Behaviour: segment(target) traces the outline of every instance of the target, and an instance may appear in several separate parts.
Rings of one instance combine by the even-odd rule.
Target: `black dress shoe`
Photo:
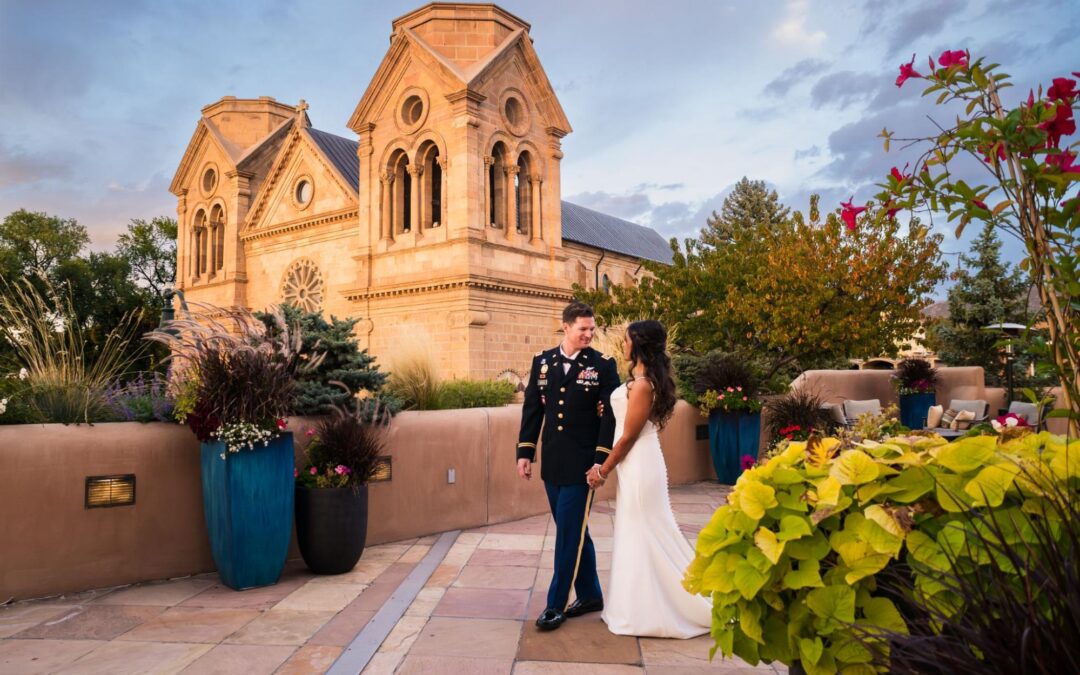
[[[589,613],[603,610],[604,607],[602,598],[583,600],[578,599],[568,607],[564,615],[568,618],[577,617]]]
[[[553,608],[548,608],[544,610],[536,621],[537,627],[541,630],[553,630],[559,628],[565,621],[567,615]]]

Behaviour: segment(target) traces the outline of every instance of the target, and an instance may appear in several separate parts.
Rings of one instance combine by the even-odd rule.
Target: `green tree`
[[[725,199],[718,214],[715,210],[707,220],[699,236],[700,244],[705,247],[715,247],[732,241],[739,230],[754,229],[762,226],[776,227],[782,224],[789,216],[789,209],[780,202],[776,190],[770,191],[764,181],[751,181],[744,176]]]
[[[172,218],[160,216],[148,221],[141,219],[132,219],[127,227],[127,231],[119,236],[116,253],[127,260],[131,270],[130,274],[136,283],[149,289],[155,297],[162,298],[164,289],[175,282],[176,270],[176,255],[177,221]]]
[[[673,240],[674,261],[670,266],[645,263],[651,274],[635,287],[615,287],[611,295],[574,289],[582,300],[594,303],[602,323],[617,318],[656,318],[675,328],[679,346],[703,353],[716,349],[766,363],[759,376],[767,382],[777,373],[836,363],[837,359],[895,352],[897,342],[915,333],[929,292],[944,278],[945,269],[940,260],[940,235],[931,235],[916,219],[906,228],[894,219],[866,217],[858,229],[848,229],[834,212],[821,221],[814,196],[808,219],[798,212],[782,223],[762,222],[736,230],[727,246],[703,247],[694,239],[687,240],[681,249]]]
[[[988,383],[998,387],[1004,380],[1004,365],[998,343],[1001,338],[1000,332],[984,330],[986,326],[1002,322],[1027,323],[1027,294],[1028,286],[1019,270],[1011,269],[1000,257],[1001,244],[993,224],[987,223],[973,245],[974,256],[961,255],[962,268],[954,274],[955,284],[948,293],[949,317],[932,328],[930,345],[942,360],[951,365],[971,365],[983,367]]]
[[[6,278],[33,277],[44,278],[51,274],[57,265],[77,257],[90,240],[85,227],[79,224],[73,219],[64,219],[41,212],[31,212],[21,208],[6,216],[0,224],[0,271]]]
[[[380,372],[373,356],[360,346],[353,332],[360,319],[356,318],[342,320],[332,316],[328,322],[319,312],[307,312],[290,305],[283,305],[284,320],[290,325],[299,324],[303,338],[302,353],[325,353],[324,359],[318,368],[298,375],[293,413],[301,415],[327,414],[332,406],[343,405],[350,395],[330,382],[343,382],[354,394],[366,390],[373,394],[379,393],[385,383],[388,374]],[[275,328],[272,314],[259,312],[255,314],[270,330]]]

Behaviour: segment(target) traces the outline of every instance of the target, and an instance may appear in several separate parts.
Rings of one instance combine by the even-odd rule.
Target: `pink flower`
[[[287,421],[284,419],[278,419],[276,422],[277,429],[280,431],[284,431],[287,426]]]
[[[940,67],[947,68],[955,66],[965,68],[968,66],[969,54],[965,51],[955,50],[951,51],[947,50],[940,55],[938,60]]]
[[[309,471],[310,475],[317,475],[318,472],[316,467],[312,466]]]
[[[743,401],[747,401],[748,400],[747,396],[743,396],[742,399]]]
[[[847,229],[852,231],[856,229],[856,216],[866,210],[866,206],[860,207],[856,207],[852,205],[851,199],[847,202],[841,202],[842,210],[841,217],[846,225]]]
[[[1047,132],[1048,136],[1047,147],[1058,147],[1061,138],[1075,133],[1076,127],[1072,109],[1068,103],[1061,101],[1056,106],[1054,118],[1039,125],[1039,128]]]
[[[723,400],[725,398],[725,394],[723,394],[721,393],[718,398],[719,400]]]
[[[743,455],[741,459],[741,467],[743,471],[749,470],[753,468],[756,463],[756,458],[751,455]]]
[[[1054,166],[1063,172],[1080,172],[1080,165],[1075,165],[1073,161],[1077,158],[1077,154],[1072,151],[1066,150],[1056,154],[1047,156],[1045,161],[1048,166]]]
[[[922,78],[923,76],[914,70],[913,65],[915,58],[915,54],[913,54],[912,59],[909,63],[902,63],[899,67],[900,72],[895,82],[897,87],[901,87],[906,80],[913,77],[916,78]]]
[[[339,475],[347,475],[352,472],[349,468],[343,465],[338,465],[334,468],[334,472]]]
[[[897,212],[901,210],[900,207],[895,206],[893,201],[891,200],[884,205],[884,206],[889,220],[894,220]]]
[[[1076,90],[1076,81],[1068,78],[1054,78],[1053,83],[1047,91],[1047,97],[1051,100],[1055,100],[1069,102],[1079,94]]]
[[[997,161],[1004,161],[1006,157],[1005,154],[1004,144],[999,142],[991,146],[983,146],[979,148],[979,152],[983,155],[983,161],[991,165],[995,160],[995,155]]]
[[[726,388],[727,393],[728,392],[734,392],[735,390],[731,387],[730,386]]]
[[[1035,102],[1033,89],[1029,89],[1029,94],[1028,98],[1025,105],[1029,108],[1033,108]]]
[[[741,386],[737,386],[736,389],[736,391],[742,391],[742,387]]]
[[[310,428],[306,430],[305,435],[310,438],[310,437],[314,436],[316,432],[314,428]]]
[[[972,200],[971,203],[975,206],[981,209],[989,211],[988,206],[983,201],[979,200]]]
[[[294,478],[298,477],[299,473],[299,471],[298,469],[294,467]]]

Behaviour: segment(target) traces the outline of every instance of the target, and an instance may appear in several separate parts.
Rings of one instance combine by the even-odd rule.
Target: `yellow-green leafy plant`
[[[789,665],[798,661],[808,673],[869,672],[887,667],[888,637],[908,633],[907,623],[894,601],[898,596],[878,581],[883,569],[908,566],[919,598],[950,616],[962,610],[964,600],[939,581],[942,569],[959,575],[988,562],[990,554],[972,531],[991,511],[998,523],[1017,523],[1044,515],[1046,500],[1061,494],[1076,496],[1080,480],[1080,444],[1044,433],[1011,437],[973,436],[950,443],[934,435],[903,436],[859,443],[830,438],[790,443],[783,452],[743,473],[727,500],[698,535],[695,557],[683,581],[688,591],[712,597],[714,650],[726,656],[737,655],[751,663],[780,661]],[[1025,536],[1018,524],[1006,535],[1021,540]],[[1023,570],[1013,568],[1015,583],[1024,584]]]
[[[405,408],[416,410],[431,410],[439,408],[441,379],[436,356],[432,348],[430,340],[414,333],[399,339],[389,357],[389,375],[386,386],[387,393],[404,402]]]

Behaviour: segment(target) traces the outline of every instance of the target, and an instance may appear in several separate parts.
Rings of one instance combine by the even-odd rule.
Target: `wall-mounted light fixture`
[[[85,508],[96,508],[135,505],[135,474],[125,474],[124,475],[102,476],[92,476],[86,477],[85,488]]]

